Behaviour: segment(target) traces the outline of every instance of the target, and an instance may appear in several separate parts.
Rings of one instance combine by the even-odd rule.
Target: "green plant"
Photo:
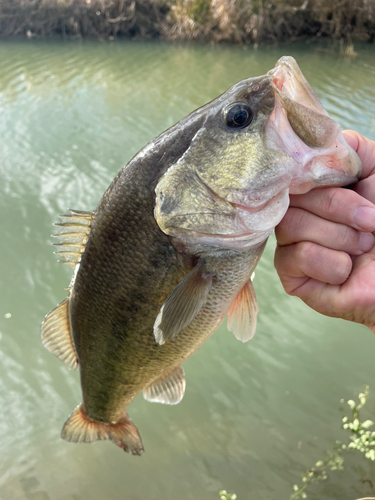
[[[305,499],[307,496],[306,491],[309,485],[320,480],[325,480],[328,476],[327,471],[344,470],[344,459],[343,455],[347,452],[354,450],[363,453],[368,460],[375,461],[375,431],[368,430],[375,424],[370,420],[361,421],[359,412],[367,402],[369,394],[369,386],[365,386],[365,390],[358,395],[359,403],[357,403],[353,400],[348,400],[347,403],[351,411],[351,416],[343,416],[342,423],[343,429],[348,431],[349,437],[347,444],[339,441],[335,442],[333,451],[328,452],[324,460],[320,460],[312,467],[306,470],[301,479],[302,483],[300,486],[295,484],[289,500]],[[366,497],[367,498],[358,500],[375,500],[375,497]],[[341,404],[345,401],[341,399]]]
[[[228,493],[226,490],[222,490],[219,492],[220,498],[220,500],[235,500],[237,499],[237,495],[233,493],[233,494]]]

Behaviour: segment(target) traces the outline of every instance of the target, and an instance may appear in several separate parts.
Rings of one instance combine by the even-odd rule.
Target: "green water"
[[[7,500],[215,500],[221,488],[236,492],[239,500],[288,500],[294,484],[306,468],[313,465],[336,440],[345,438],[340,427],[340,398],[350,399],[368,383],[374,390],[364,416],[375,419],[374,337],[365,327],[323,317],[283,293],[272,265],[274,238],[270,240],[254,280],[260,308],[258,330],[253,340],[243,345],[223,327],[184,365],[187,382],[185,398],[175,407],[147,403],[139,395],[128,410],[141,432],[147,452],[139,459],[126,454],[109,442],[78,446],[59,439],[62,424],[81,399],[78,373],[73,373],[41,346],[39,329],[44,315],[65,297],[71,273],[57,262],[50,245],[52,225],[67,208],[92,210],[116,173],[144,144],[192,110],[211,99],[242,78],[264,74],[282,54],[293,55],[331,114],[345,128],[354,128],[375,140],[375,47],[357,46],[358,58],[348,61],[337,58],[337,49],[311,45],[296,45],[256,50],[235,47],[183,46],[144,42],[119,43],[3,40],[0,44],[0,226],[0,498]],[[333,473],[328,480],[315,488],[310,498],[318,500],[349,500],[374,494],[367,479],[375,480],[375,467],[358,457],[345,472]]]

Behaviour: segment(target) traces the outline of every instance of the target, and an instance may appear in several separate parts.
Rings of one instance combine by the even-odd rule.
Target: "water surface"
[[[341,439],[339,400],[352,398],[368,382],[375,391],[374,374],[375,338],[366,328],[321,316],[283,293],[272,264],[274,241],[272,237],[254,278],[261,313],[255,338],[243,346],[224,326],[184,365],[188,387],[182,403],[173,407],[148,403],[138,396],[128,411],[142,433],[146,453],[140,458],[131,457],[108,442],[80,446],[64,442],[59,437],[63,422],[81,400],[79,378],[40,345],[40,324],[45,314],[65,297],[71,272],[58,264],[50,246],[52,225],[68,208],[92,210],[117,172],[144,144],[191,111],[218,95],[238,80],[266,73],[281,55],[293,55],[331,114],[345,128],[354,128],[375,140],[375,49],[370,45],[356,47],[358,58],[349,61],[338,58],[338,50],[320,45],[293,45],[255,50],[238,47],[188,46],[146,42],[122,42],[0,41],[0,245],[0,497],[9,500],[161,500],[216,499],[221,488],[237,492],[239,500],[288,500],[293,486],[307,467],[312,466],[337,439]],[[364,478],[374,479],[374,469],[363,460],[353,460],[351,469],[331,475],[330,480],[314,489],[318,500],[349,500],[373,493]],[[375,417],[375,395],[364,416]]]

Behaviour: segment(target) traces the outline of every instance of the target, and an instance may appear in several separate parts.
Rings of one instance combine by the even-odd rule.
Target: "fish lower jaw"
[[[264,231],[253,231],[239,235],[206,234],[193,231],[186,231],[178,236],[172,237],[175,247],[179,249],[183,246],[185,253],[198,254],[209,251],[211,253],[215,253],[215,251],[221,251],[225,250],[243,252],[251,249],[257,247],[267,240],[274,228],[273,227]]]
[[[327,151],[327,154],[311,158],[301,172],[297,172],[291,182],[289,190],[291,195],[299,195],[307,192],[314,188],[328,186],[345,186],[353,184],[357,182],[362,170],[360,161],[356,154],[349,151],[346,156],[337,155],[336,159],[332,153],[333,147],[331,151]],[[337,139],[336,150],[344,148],[343,144]]]
[[[172,237],[176,249],[180,251],[184,248],[184,253],[199,254],[201,250],[205,251],[209,248],[211,252],[223,250],[228,250],[244,252],[256,247],[265,242],[276,226],[281,220],[285,214],[289,205],[289,189],[283,189],[255,210],[253,208],[232,203],[232,206],[236,208],[236,212],[235,217],[231,220],[232,225],[226,225],[226,234],[220,233],[220,226],[216,224],[213,216],[211,228],[212,232],[207,232],[196,230],[193,228],[186,229],[181,227],[165,228],[164,231]]]
[[[330,144],[321,148],[313,148],[304,143],[292,128],[280,102],[276,99],[275,107],[269,118],[268,128],[267,145],[270,149],[283,151],[283,160],[290,175],[290,194],[303,194],[313,188],[321,186],[343,186],[356,182],[361,174],[361,163],[357,155],[346,142],[342,132],[338,131],[337,135]]]

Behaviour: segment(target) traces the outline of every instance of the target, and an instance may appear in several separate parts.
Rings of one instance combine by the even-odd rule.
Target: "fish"
[[[255,334],[258,306],[251,278],[269,236],[288,210],[290,194],[301,194],[319,186],[344,186],[356,182],[361,174],[361,161],[346,142],[338,124],[330,117],[292,57],[284,55],[266,75],[242,80],[218,97],[190,114],[146,145],[116,176],[93,211],[72,210],[61,217],[57,254],[75,270],[66,298],[45,317],[41,328],[43,345],[71,369],[79,369],[83,400],[64,424],[61,435],[66,441],[84,443],[109,439],[131,455],[142,455],[144,448],[140,433],[128,414],[128,405],[141,391],[146,401],[177,405],[182,400],[186,384],[182,363],[206,342],[228,315],[228,330],[244,343]]]

